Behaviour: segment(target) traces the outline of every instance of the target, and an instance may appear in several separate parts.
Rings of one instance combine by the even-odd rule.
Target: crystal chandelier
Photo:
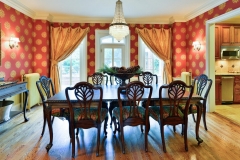
[[[117,41],[121,41],[123,38],[129,34],[129,28],[124,18],[122,7],[122,2],[119,0],[116,3],[115,13],[112,23],[110,25],[109,30],[109,34],[113,36]]]

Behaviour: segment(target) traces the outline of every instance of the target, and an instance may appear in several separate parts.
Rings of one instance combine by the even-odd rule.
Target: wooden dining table
[[[46,147],[47,151],[49,151],[53,144],[52,145],[53,138],[53,134],[51,118],[51,108],[68,108],[68,105],[67,100],[65,94],[65,90],[61,91],[45,101],[44,103],[47,103],[46,114],[50,137],[50,141],[48,145]],[[204,98],[196,94],[193,94],[191,100],[190,104],[200,104],[195,106],[197,106],[197,117],[195,129],[196,139],[198,141],[198,145],[204,141],[199,137],[199,127],[201,118],[202,110],[202,106],[200,102]],[[103,99],[101,100],[108,102],[118,101],[117,91],[119,86],[120,85],[99,85],[102,87],[103,91]],[[151,99],[154,103],[158,103],[159,99],[159,89],[161,85],[162,84],[154,84],[152,85],[153,89]],[[166,89],[164,93],[163,91],[163,104],[169,104],[169,99],[167,95],[167,91]],[[97,102],[99,99],[99,95],[98,91],[95,91],[94,94],[93,101]],[[73,92],[70,92],[69,95],[72,102],[77,102],[76,98]],[[148,93],[148,89],[146,89],[142,98],[142,100],[147,100]],[[189,92],[187,91],[182,99],[183,103],[185,102],[189,94]],[[121,93],[121,97],[123,101],[127,99],[126,95]]]

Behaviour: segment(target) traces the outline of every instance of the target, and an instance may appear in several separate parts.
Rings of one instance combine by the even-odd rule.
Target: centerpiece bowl
[[[109,67],[105,65],[103,68],[99,69],[99,72],[102,72],[107,74],[111,76],[115,76],[117,78],[121,80],[121,82],[120,86],[125,86],[126,84],[126,80],[131,78],[135,75],[137,75],[143,72],[142,71],[142,70],[139,65],[135,66],[127,67],[129,68],[123,67]]]
[[[125,86],[126,84],[126,82],[124,82],[128,79],[132,78],[135,74],[133,73],[114,73],[116,74],[112,74],[117,78],[118,78],[122,80],[121,86]]]

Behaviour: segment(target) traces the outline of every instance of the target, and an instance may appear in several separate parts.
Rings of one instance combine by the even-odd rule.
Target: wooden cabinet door
[[[216,105],[221,105],[222,104],[222,100],[221,95],[222,97],[221,90],[221,76],[216,76],[215,79],[215,101]]]
[[[215,29],[215,59],[220,59],[221,57],[221,47],[220,49],[221,45],[221,26],[217,26],[216,24]]]
[[[240,26],[221,26],[221,35],[222,33],[221,37],[222,45],[240,45]]]
[[[240,103],[240,76],[235,76],[234,83],[234,96],[233,94],[234,103]]]
[[[240,44],[240,26],[234,26],[233,31],[234,29],[234,40],[233,38],[234,43],[236,43]]]
[[[222,26],[221,30],[222,34],[222,39],[221,37],[222,45],[230,45],[231,41],[230,34],[230,26]]]

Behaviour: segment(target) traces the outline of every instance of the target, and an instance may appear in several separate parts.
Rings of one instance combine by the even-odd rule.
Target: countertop
[[[227,73],[215,73],[215,75],[225,76],[229,75],[227,76],[231,76],[232,74],[232,76],[239,75],[240,77],[240,73],[231,73],[225,72]]]

